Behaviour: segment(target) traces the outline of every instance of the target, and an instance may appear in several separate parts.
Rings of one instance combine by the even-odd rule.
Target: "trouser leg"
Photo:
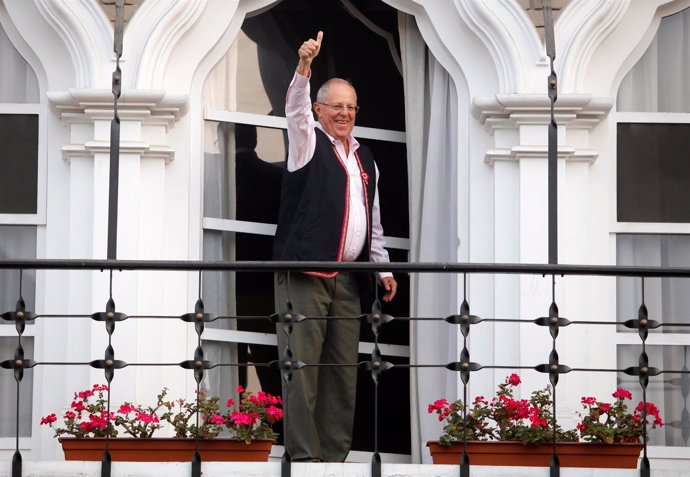
[[[286,449],[293,460],[323,460],[315,416],[318,385],[318,367],[306,367],[293,371],[291,380],[287,383],[282,379],[283,398],[285,411],[284,430],[284,438]],[[327,315],[330,302],[330,297],[326,282],[318,278],[294,272],[290,276],[290,288],[288,296],[287,273],[277,273],[275,290],[277,311],[281,312],[289,295],[294,312],[310,317]],[[326,327],[325,320],[306,320],[294,324],[289,341],[294,360],[310,364],[319,363]],[[284,350],[288,344],[288,338],[279,322],[277,330],[279,355],[282,359]]]
[[[357,368],[353,366],[341,366],[337,367],[325,366],[319,369],[318,392],[318,399],[315,413],[323,460],[330,462],[344,462],[351,448],[356,395]],[[326,331],[320,363],[329,364],[356,364],[358,356],[358,346],[360,327],[359,319],[327,319],[326,324]],[[341,273],[334,278],[334,295],[329,315],[335,317],[358,317],[361,312],[357,282],[353,274]]]

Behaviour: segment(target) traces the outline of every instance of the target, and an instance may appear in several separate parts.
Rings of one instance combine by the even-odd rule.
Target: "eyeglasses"
[[[346,109],[348,113],[356,113],[359,111],[360,107],[355,105],[344,105],[339,103],[335,104],[330,104],[319,102],[320,105],[326,106],[334,110],[339,113],[344,109]]]

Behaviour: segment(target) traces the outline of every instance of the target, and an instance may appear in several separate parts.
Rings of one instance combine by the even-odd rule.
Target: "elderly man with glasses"
[[[388,262],[388,254],[384,248],[377,187],[378,171],[370,150],[351,136],[358,108],[356,91],[348,81],[334,77],[322,85],[313,106],[318,122],[313,118],[310,94],[311,64],[320,51],[323,33],[319,31],[317,38],[305,41],[298,50],[299,62],[286,96],[289,147],[287,167],[283,177],[280,212],[274,246],[274,260],[319,261],[365,261]],[[310,319],[294,324],[290,338],[290,346],[294,359],[309,364],[326,364],[293,371],[291,381],[283,384],[286,417],[285,444],[292,461],[344,462],[351,447],[356,393],[356,367],[360,325],[358,320],[337,318],[360,316],[360,291],[374,286],[369,274],[326,272],[282,273],[276,273],[276,307],[281,313],[289,296],[294,313],[324,319]],[[380,273],[377,278],[385,290],[383,301],[393,300],[398,284],[390,273]],[[281,356],[287,345],[287,335],[278,324],[278,343]]]

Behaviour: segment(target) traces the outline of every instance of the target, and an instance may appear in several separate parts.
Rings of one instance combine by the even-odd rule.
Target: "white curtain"
[[[455,262],[458,241],[457,194],[457,94],[452,79],[428,50],[412,16],[400,14],[399,25],[404,76],[410,208],[410,261],[415,262]],[[427,405],[440,397],[457,395],[459,374],[442,368],[411,368],[412,461],[430,463],[430,457],[424,446],[426,441],[436,439],[439,434],[438,424],[426,412]],[[410,364],[429,365],[444,365],[455,359],[458,353],[457,327],[438,321],[421,320],[412,322],[410,332]],[[449,316],[457,311],[457,280],[454,275],[438,274],[416,274],[411,277],[411,316],[422,318]]]
[[[36,228],[32,226],[18,226],[0,225],[0,259],[36,259]],[[0,369],[0,437],[14,437],[16,432],[16,384],[12,370]],[[20,296],[20,272],[16,270],[0,270],[0,314],[15,310]],[[32,408],[33,370],[26,370],[20,384],[19,435],[23,437],[31,436],[32,418]],[[12,360],[18,345],[18,341],[12,322],[0,320],[0,326],[10,331],[8,336],[0,337],[0,361]],[[35,292],[36,274],[34,270],[26,270],[21,275],[21,295],[24,300],[27,310],[35,311]],[[23,337],[22,344],[26,358],[35,359],[32,337]]]
[[[35,74],[32,69],[11,43],[1,25],[0,27],[0,103],[35,103],[39,102],[39,91],[38,82]]]
[[[32,69],[16,50],[0,25],[0,103],[37,103],[39,99],[38,81]],[[0,259],[29,259],[36,258],[36,226],[20,226],[0,225]],[[15,426],[16,404],[16,386],[13,373],[7,370],[0,370],[0,437],[14,437],[16,432]],[[0,313],[13,310],[19,297],[19,271],[3,270],[0,274]],[[32,424],[31,408],[33,381],[33,371],[29,370],[24,375],[21,386],[20,419],[19,436],[30,436]],[[25,271],[22,278],[22,294],[28,310],[35,310],[35,271]],[[13,358],[17,345],[17,337],[0,337],[0,361]],[[27,337],[22,340],[25,356],[34,358],[33,338]],[[13,327],[6,322],[0,322],[0,326]]]
[[[662,19],[656,35],[645,53],[623,80],[618,92],[617,111],[636,112],[690,112],[690,89],[687,82],[690,77],[690,8]],[[624,235],[617,236],[617,265],[690,267],[690,235]],[[687,390],[682,390],[680,375],[662,375],[665,379],[651,378],[648,399],[660,406],[666,426],[651,435],[652,445],[690,446],[690,427],[687,422],[688,405]],[[654,279],[645,279],[644,301],[651,319],[667,322],[690,323],[690,296],[687,292],[690,279]],[[681,345],[648,346],[647,350],[652,366],[669,370],[687,370],[690,365],[690,347]],[[642,300],[642,287],[640,279],[618,278],[617,299],[618,320],[635,319]],[[636,366],[641,345],[620,345],[618,352],[618,367]],[[635,391],[635,400],[641,399],[637,379],[623,378],[621,385]],[[687,329],[660,328],[656,333],[687,333]]]
[[[648,389],[648,400],[657,404],[662,413],[666,426],[651,433],[651,445],[690,446],[690,425],[686,417],[690,411],[687,386],[683,386],[681,374],[668,373],[657,377],[651,377]],[[618,235],[617,242],[618,265],[627,265],[675,267],[690,267],[690,237],[685,235]],[[690,295],[687,291],[690,284],[689,278],[647,278],[644,282],[644,302],[647,308],[649,318],[660,322],[690,324]],[[647,351],[651,366],[669,371],[688,370],[690,366],[690,346],[679,345],[647,345]],[[637,311],[643,300],[641,279],[637,278],[619,278],[617,288],[618,322],[637,318]],[[641,345],[620,345],[618,352],[618,367],[637,366]],[[620,385],[633,391],[635,402],[641,399],[640,385],[635,377],[623,376]],[[662,327],[651,333],[688,333],[687,328]]]
[[[623,80],[618,92],[617,110],[627,112],[690,112],[690,89],[687,82],[690,74],[690,9],[687,9],[661,20],[657,34],[645,53]]]

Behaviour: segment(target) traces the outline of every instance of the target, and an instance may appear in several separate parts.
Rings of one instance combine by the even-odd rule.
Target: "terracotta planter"
[[[634,443],[608,444],[596,444],[584,442],[565,442],[557,444],[557,452],[561,467],[608,468],[636,468],[642,445]],[[512,466],[526,466],[549,467],[553,451],[551,443],[533,446],[525,446],[518,442],[494,441],[467,441],[467,451],[471,465]],[[450,447],[444,447],[434,441],[428,441],[428,445],[434,464],[459,464],[463,451],[463,443],[455,443]]]
[[[126,438],[110,438],[109,450],[113,461],[156,462],[191,462],[195,447],[195,439],[167,438],[150,438],[146,439]],[[202,461],[243,461],[256,462],[267,461],[272,445],[272,441],[266,440],[258,440],[246,445],[243,441],[228,439],[207,439],[199,441],[199,449]],[[106,443],[106,438],[59,438],[65,457],[69,461],[101,461]]]

